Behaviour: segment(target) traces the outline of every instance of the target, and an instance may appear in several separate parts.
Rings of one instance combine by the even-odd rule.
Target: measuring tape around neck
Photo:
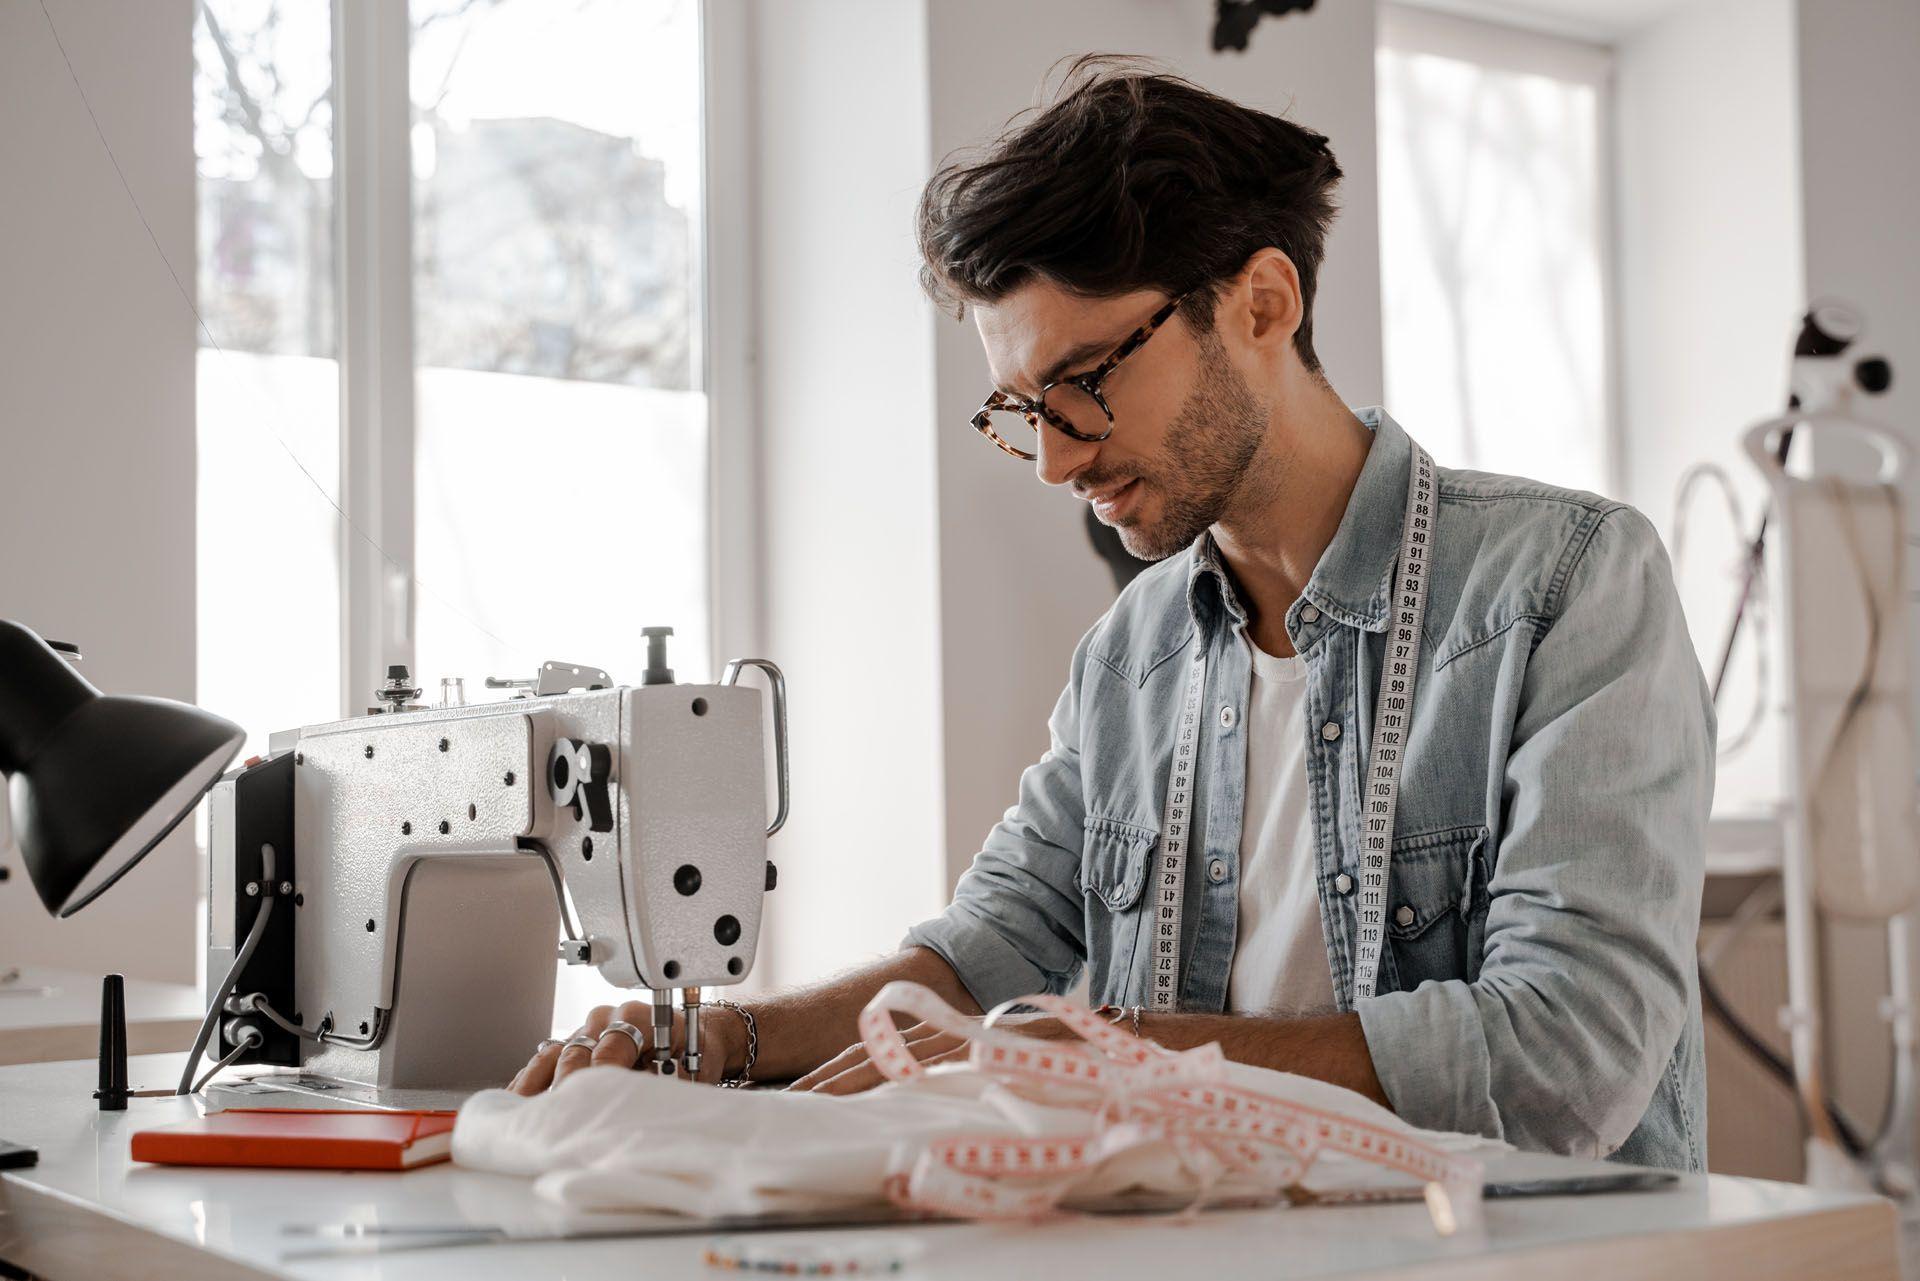
[[[1152,964],[1148,1005],[1156,1011],[1169,1012],[1177,1008],[1180,970],[1182,908],[1184,899],[1185,859],[1192,809],[1194,765],[1198,750],[1198,726],[1207,665],[1204,647],[1193,654],[1176,735],[1166,803],[1165,826],[1161,844],[1154,904]]]
[[[1435,516],[1435,477],[1431,456],[1411,440],[1412,453],[1406,510],[1391,603],[1391,620],[1382,666],[1360,818],[1361,850],[1354,986],[1355,999],[1374,994],[1385,928],[1385,912],[1399,776],[1413,703]],[[1206,660],[1204,649],[1193,654],[1173,751],[1153,907],[1149,1008],[1167,1013],[1178,1008],[1181,953],[1181,922]]]

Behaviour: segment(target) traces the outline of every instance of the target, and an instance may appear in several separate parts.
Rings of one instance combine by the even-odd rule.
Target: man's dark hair
[[[1151,287],[1170,294],[1197,290],[1182,312],[1191,326],[1207,331],[1221,284],[1239,273],[1256,251],[1270,246],[1286,253],[1298,272],[1305,314],[1293,341],[1305,367],[1321,370],[1312,342],[1312,307],[1325,236],[1337,207],[1331,195],[1342,174],[1323,134],[1227,100],[1180,78],[1144,68],[1135,60],[1090,54],[1072,62],[1053,101],[1017,118],[982,154],[948,160],[926,185],[917,211],[922,285],[934,300],[961,316],[967,302],[994,302],[1038,278],[1078,294],[1099,298]]]

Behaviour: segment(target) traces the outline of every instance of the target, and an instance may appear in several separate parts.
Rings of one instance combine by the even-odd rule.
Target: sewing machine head
[[[225,1003],[219,1051],[235,1049],[253,1027],[264,1041],[235,1060],[297,1066],[307,1074],[384,1089],[449,1089],[505,1083],[551,1028],[556,939],[561,962],[595,965],[614,985],[653,989],[658,1003],[680,990],[695,1017],[701,988],[738,983],[753,967],[763,894],[775,884],[765,845],[787,810],[784,686],[778,669],[761,659],[732,662],[718,685],[674,684],[655,633],[645,684],[616,688],[600,670],[548,662],[535,682],[488,682],[522,687],[507,702],[423,708],[401,668],[377,694],[386,710],[273,735],[268,756],[231,773],[215,788],[210,807],[209,996]],[[773,685],[779,801],[776,819],[767,822],[762,701],[758,690],[735,683],[744,666],[761,667]],[[269,915],[229,994],[218,992],[264,906]]]

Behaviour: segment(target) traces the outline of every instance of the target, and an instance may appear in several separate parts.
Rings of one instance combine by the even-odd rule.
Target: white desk
[[[19,980],[0,986],[0,1065],[97,1057],[102,976],[23,966]],[[206,999],[193,985],[127,980],[125,990],[129,1054],[180,1052],[190,1046],[205,1011]]]
[[[1189,1224],[1147,1219],[1102,1219],[1017,1227],[968,1225],[873,1229],[919,1236],[925,1252],[903,1278],[1046,1277],[1050,1281],[1126,1277],[1401,1277],[1557,1281],[1594,1276],[1890,1281],[1897,1275],[1894,1210],[1878,1199],[1721,1176],[1691,1176],[1667,1192],[1488,1202],[1484,1238],[1442,1240],[1419,1204],[1215,1213]],[[475,1246],[379,1256],[283,1262],[280,1256],[307,1243],[284,1236],[286,1226],[326,1222],[489,1223],[523,1210],[531,1194],[525,1181],[441,1165],[401,1174],[130,1167],[125,1153],[132,1130],[189,1118],[198,1105],[182,1099],[133,1100],[125,1114],[99,1114],[90,1101],[94,1064],[78,1062],[0,1068],[0,1135],[39,1147],[39,1167],[0,1174],[0,1259],[47,1277],[160,1281],[269,1276],[360,1281],[487,1281],[528,1278],[720,1277],[700,1262],[707,1237]],[[177,1078],[183,1058],[179,1054],[139,1058],[131,1067],[135,1087],[153,1087]],[[1556,1160],[1529,1156],[1507,1177],[1537,1177]]]

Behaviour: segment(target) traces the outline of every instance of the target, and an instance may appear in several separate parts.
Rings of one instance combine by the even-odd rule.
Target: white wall
[[[1806,288],[1810,297],[1837,297],[1857,304],[1867,325],[1858,350],[1887,355],[1895,369],[1889,393],[1857,402],[1857,412],[1890,425],[1920,447],[1920,235],[1920,147],[1913,134],[1920,121],[1920,4],[1912,0],[1801,0],[1796,24]],[[1908,485],[1908,528],[1920,528],[1920,478]],[[1920,645],[1920,625],[1909,624],[1914,644]]]
[[[783,878],[770,900],[763,980],[796,981],[895,947],[909,924],[940,907],[940,687],[932,400],[932,315],[917,291],[910,211],[927,168],[927,29],[924,5],[885,0],[784,0],[750,8],[757,69],[756,193],[766,650],[788,675],[791,700],[793,807],[791,822],[770,848]]]
[[[1795,152],[1794,0],[1717,0],[1681,8],[1616,49],[1617,222],[1625,496],[1654,520],[1672,548],[1675,488],[1683,471],[1696,462],[1711,461],[1725,467],[1745,503],[1746,531],[1734,530],[1713,492],[1702,492],[1692,509],[1680,581],[1696,646],[1709,670],[1716,663],[1732,603],[1732,570],[1742,532],[1750,532],[1765,489],[1739,450],[1738,440],[1750,422],[1779,412],[1785,407],[1788,361],[1798,317],[1805,311],[1799,171]],[[1768,733],[1720,771],[1716,806],[1723,811],[1750,809],[1778,793],[1777,735]],[[1746,720],[1751,693],[1751,631],[1724,698],[1723,728],[1728,733]]]
[[[1327,135],[1346,175],[1339,194],[1342,211],[1329,240],[1315,308],[1316,347],[1334,386],[1355,405],[1378,403],[1382,382],[1376,193],[1373,12],[1370,4],[1323,3],[1310,13],[1261,23],[1245,54],[1211,52],[1212,0],[976,0],[931,5],[933,157],[990,139],[1015,112],[1032,104],[1047,69],[1064,56],[1093,51],[1146,55],[1235,101],[1292,118]],[[979,440],[966,422],[992,385],[974,326],[941,317],[937,325],[933,431],[938,447],[945,772],[945,874],[949,884],[965,870],[988,830],[1015,797],[1018,774],[1047,748],[1045,721],[1065,680],[1073,647],[1114,596],[1110,573],[1090,548],[1080,501],[1040,485],[1029,470]]]
[[[194,697],[194,321],[114,173],[38,3],[0,4],[0,428],[0,614],[84,648],[83,674],[106,691]],[[47,6],[99,124],[161,247],[190,290],[194,269],[189,0],[50,1]],[[0,967],[23,962],[184,982],[194,978],[195,856],[190,832],[177,832],[114,889],[70,921],[49,920],[25,878],[17,851],[0,854],[13,876],[0,885]]]

